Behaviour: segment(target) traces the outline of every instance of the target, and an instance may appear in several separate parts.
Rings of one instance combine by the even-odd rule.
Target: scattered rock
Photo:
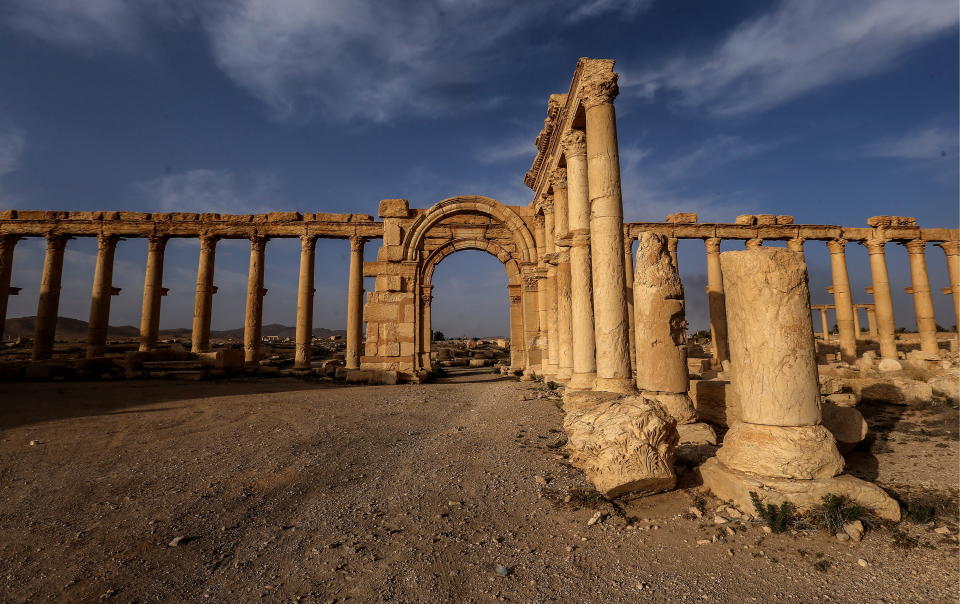
[[[715,515],[714,520],[714,524],[718,524],[718,525],[726,523],[730,521],[728,519],[724,517],[719,515]]]
[[[712,542],[708,539],[701,539],[696,541],[697,545],[706,545],[711,543]]]
[[[883,359],[877,364],[877,369],[882,372],[889,372],[898,371],[902,370],[902,365],[897,360],[886,358],[888,359]]]
[[[33,440],[29,441],[29,446],[36,446],[42,444],[43,444],[43,442],[38,440]]]
[[[689,507],[688,510],[689,513],[698,519],[703,517],[703,513],[696,507]]]
[[[763,526],[762,529],[764,533],[770,534],[772,533],[772,529],[768,526]]]
[[[509,575],[512,574],[512,569],[508,567],[500,565],[496,565],[496,572],[498,576],[505,577]]]
[[[549,480],[545,477],[542,475],[536,475],[535,478],[536,483],[542,486],[546,486],[548,484]]]
[[[840,542],[845,542],[850,540],[850,535],[849,535],[845,532],[838,532],[836,535],[836,539]]]
[[[168,547],[176,547],[189,541],[189,538],[186,536],[177,536],[168,543]]]
[[[857,542],[861,541],[864,533],[864,525],[860,520],[856,520],[843,525],[843,531],[852,539]]]
[[[586,525],[591,526],[600,522],[608,515],[604,512],[598,510],[588,521]]]
[[[950,528],[946,527],[939,527],[934,530],[934,533],[942,535],[946,535],[951,534]]]
[[[857,564],[862,567],[867,567],[869,566],[869,562],[864,559],[861,558],[857,560]]]

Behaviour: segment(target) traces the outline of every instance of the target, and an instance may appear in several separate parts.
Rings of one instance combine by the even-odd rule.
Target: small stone
[[[698,519],[703,517],[703,513],[696,507],[689,507],[688,510],[689,513]]]
[[[856,520],[843,525],[843,531],[852,539],[857,542],[861,541],[864,533],[864,526],[860,520]]]
[[[772,533],[772,529],[768,526],[763,526],[762,529],[764,533],[768,533],[768,534]]]
[[[588,521],[586,525],[591,526],[600,522],[606,517],[605,513],[601,511],[597,511]]]
[[[845,532],[838,532],[835,537],[840,542],[845,542],[849,540],[850,540],[850,535],[849,535]]]
[[[712,542],[708,539],[701,539],[696,541],[697,545],[706,545],[711,543]]]
[[[861,558],[857,560],[857,564],[862,567],[867,567],[869,566],[869,562],[864,559]]]
[[[947,535],[951,532],[949,528],[947,527],[939,527],[935,529],[934,528],[934,533],[942,535]]]
[[[496,565],[496,572],[498,576],[505,577],[512,573],[512,569],[501,565]]]
[[[30,440],[29,442],[29,446],[36,446],[42,444],[42,441],[36,440]]]
[[[726,533],[726,534],[730,536],[734,536],[735,535],[735,531],[730,527],[728,526],[724,529]]]
[[[450,507],[459,506],[463,503],[459,501],[448,501],[447,504]]]
[[[726,524],[728,521],[728,519],[724,517],[719,515],[715,515],[714,520],[714,524]]]
[[[536,483],[542,486],[546,486],[549,482],[546,477],[545,477],[541,475],[536,475],[535,478]]]
[[[168,543],[169,548],[170,547],[176,547],[180,544],[183,543],[186,538],[186,536],[177,536]]]
[[[573,547],[575,546],[568,546],[564,549],[569,553],[569,552],[573,552],[575,548]]]

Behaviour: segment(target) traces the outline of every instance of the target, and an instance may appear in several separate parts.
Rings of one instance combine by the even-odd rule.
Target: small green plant
[[[760,499],[756,492],[751,491],[749,494],[758,517],[775,533],[781,533],[789,529],[796,521],[795,507],[789,502],[785,501],[779,506],[771,504],[764,504]]]
[[[586,489],[574,488],[569,491],[569,503],[581,507],[593,508],[601,506],[607,503],[607,499],[597,491],[590,489]]]
[[[804,520],[813,527],[828,531],[832,534],[842,531],[845,524],[859,520],[868,525],[873,524],[874,518],[867,509],[853,502],[844,496],[828,493],[822,497],[821,502],[804,514]]]
[[[831,566],[831,562],[827,560],[820,560],[813,565],[816,570],[820,572],[826,572],[829,568]]]
[[[556,382],[552,381],[547,381],[545,385],[549,390],[553,391],[560,387],[560,384]]]
[[[534,382],[539,383],[543,383],[545,377],[534,372],[533,374],[532,372],[532,378]]]

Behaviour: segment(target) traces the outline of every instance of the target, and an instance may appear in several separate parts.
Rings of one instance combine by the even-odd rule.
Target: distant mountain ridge
[[[67,340],[85,340],[87,336],[88,322],[67,317],[57,317],[56,339]],[[34,332],[36,316],[9,318],[5,321],[4,338],[14,337],[32,337]],[[286,338],[295,338],[296,328],[274,323],[262,326],[262,335]],[[108,338],[139,338],[139,328],[134,326],[108,326]],[[243,335],[243,327],[225,330],[211,330],[211,337],[221,339],[240,339]],[[161,338],[190,338],[191,328],[175,328],[173,329],[161,329],[159,333]],[[334,336],[346,336],[346,330],[333,330],[325,328],[314,328],[313,336],[319,338]]]

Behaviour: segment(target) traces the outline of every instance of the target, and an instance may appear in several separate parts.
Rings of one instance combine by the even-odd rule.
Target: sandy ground
[[[292,602],[375,601],[432,602],[669,602],[903,602],[956,601],[958,584],[956,522],[948,522],[952,535],[935,534],[931,525],[903,525],[899,535],[888,529],[870,531],[861,543],[840,543],[824,533],[767,535],[758,525],[734,522],[716,526],[709,511],[703,520],[684,516],[697,490],[689,488],[614,506],[575,496],[587,484],[564,460],[559,408],[549,399],[519,400],[529,385],[486,373],[465,373],[434,384],[393,387],[333,387],[289,379],[215,383],[168,382],[0,384],[0,600],[5,602],[62,601]],[[881,453],[854,453],[859,471],[898,486],[956,488],[958,459],[955,427],[939,415],[931,427],[899,410],[881,409],[870,415],[880,426]],[[587,525],[597,509],[612,514],[605,521]]]

